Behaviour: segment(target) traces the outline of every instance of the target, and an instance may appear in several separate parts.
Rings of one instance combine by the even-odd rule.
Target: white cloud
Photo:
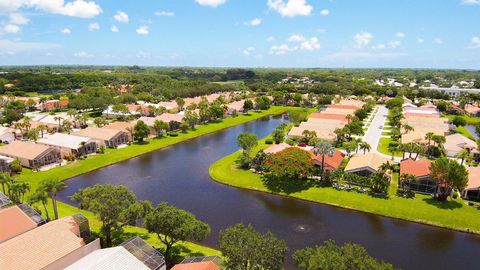
[[[9,23],[11,24],[20,25],[24,25],[28,24],[30,20],[26,17],[23,15],[19,13],[11,13],[9,17]]]
[[[20,41],[5,40],[7,39],[1,40],[0,38],[0,51],[4,51],[16,53],[19,52],[27,51],[40,50],[47,50],[56,48],[60,47],[58,44],[48,43],[24,42]]]
[[[3,31],[7,33],[15,34],[19,32],[20,32],[21,28],[17,25],[13,24],[8,24],[3,27]]]
[[[421,43],[420,44],[424,43],[425,40],[422,38],[417,38],[417,43]]]
[[[353,38],[355,43],[355,47],[357,48],[361,48],[367,46],[372,40],[374,38],[372,34],[368,32],[359,32],[361,33],[357,33]]]
[[[480,36],[477,36],[472,38],[470,43],[468,47],[468,48],[477,49],[475,48],[480,48]]]
[[[136,33],[142,35],[148,35],[149,33],[149,27],[145,25],[142,26],[137,29],[136,28]]]
[[[266,41],[268,42],[272,42],[276,40],[274,36],[271,36],[267,38]]]
[[[462,0],[462,4],[467,5],[480,5],[480,0]]]
[[[154,13],[157,16],[162,16],[171,17],[175,16],[175,13],[174,12],[166,11],[158,11]]]
[[[394,49],[400,46],[401,44],[401,42],[399,41],[391,41],[387,43],[387,46],[390,48]]]
[[[129,22],[129,18],[128,14],[122,11],[116,11],[118,12],[114,15],[114,19],[119,22],[122,23],[127,23]]]
[[[377,50],[381,50],[386,48],[386,45],[384,44],[379,44],[372,46],[372,49]]]
[[[439,38],[436,38],[432,41],[436,44],[443,44],[443,40]]]
[[[65,28],[60,31],[60,32],[64,34],[71,34],[71,30],[69,28]]]
[[[115,25],[114,25],[112,26],[111,26],[110,30],[115,33],[119,32],[119,28]]]
[[[280,44],[282,45],[275,45],[270,48],[270,52],[268,53],[275,55],[283,55],[293,51],[299,50],[297,46],[293,47],[288,46],[290,45],[284,44]]]
[[[77,52],[73,54],[74,57],[83,58],[92,58],[93,56],[93,55],[88,53],[84,51],[79,51],[81,52]]]
[[[323,16],[328,16],[330,12],[329,11],[328,9],[324,9],[320,11],[320,14]]]
[[[315,50],[319,50],[321,47],[318,41],[318,39],[317,37],[313,37],[308,40],[302,43],[300,47],[302,50],[306,50],[310,51]]]
[[[77,0],[66,2],[63,0],[2,0],[0,3],[0,12],[13,12],[21,8],[32,8],[40,10],[49,13],[62,15],[83,18],[92,18],[100,14],[102,11],[101,7],[93,1]]]
[[[251,55],[251,53],[255,51],[255,48],[253,47],[249,47],[243,50],[243,54],[247,56]]]
[[[399,38],[404,38],[406,36],[405,33],[402,32],[398,32],[394,35]]]
[[[262,19],[258,18],[254,18],[256,19],[253,19],[247,22],[244,22],[245,25],[253,26],[257,26],[261,24],[262,23]]]
[[[96,23],[91,23],[88,28],[89,31],[93,31],[98,30],[100,29],[100,25],[99,24],[95,22]]]
[[[270,8],[276,11],[280,14],[285,17],[308,16],[313,12],[313,7],[306,2],[306,0],[268,0],[267,4],[269,8]]]
[[[194,1],[203,6],[205,6],[216,7],[225,3],[227,1],[225,0],[196,0]]]
[[[294,34],[292,35],[288,38],[289,43],[290,42],[300,42],[305,41],[305,37],[303,35],[295,34]]]

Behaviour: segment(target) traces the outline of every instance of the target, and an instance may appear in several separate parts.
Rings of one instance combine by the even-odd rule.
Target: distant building
[[[430,194],[435,193],[437,185],[435,181],[431,178],[431,161],[426,159],[416,160],[411,159],[407,159],[400,162],[400,176],[405,175],[412,175],[416,177],[418,181],[414,183],[409,183],[409,188],[413,191],[421,193]]]
[[[351,157],[345,169],[345,173],[354,173],[358,174],[362,176],[368,176],[373,173],[377,172],[380,169],[381,165],[389,161],[390,160],[377,154],[372,152],[365,154],[357,154]]]
[[[37,143],[42,144],[53,147],[61,151],[62,157],[66,155],[83,156],[88,154],[95,153],[98,148],[96,141],[90,138],[86,137],[67,134],[59,133],[55,133],[53,134],[48,134],[43,137],[38,139]]]
[[[41,105],[42,112],[43,111],[53,111],[59,109],[68,107],[69,103],[69,100],[67,99],[63,99],[59,100],[50,100],[44,101]]]
[[[22,166],[29,168],[38,168],[61,161],[61,155],[59,150],[49,146],[29,142],[19,141],[13,141],[12,143],[0,147],[0,154],[14,159],[18,159]]]
[[[420,87],[420,89],[427,90],[437,91],[439,92],[448,94],[453,99],[457,98],[457,97],[463,93],[469,93],[476,94],[480,94],[480,89],[476,89],[456,88],[451,88],[431,87]]]
[[[98,144],[107,147],[115,148],[123,144],[127,144],[129,140],[129,133],[125,131],[109,129],[102,127],[104,128],[90,127],[85,128],[87,129],[82,129],[72,133],[75,135],[87,137],[95,140]]]

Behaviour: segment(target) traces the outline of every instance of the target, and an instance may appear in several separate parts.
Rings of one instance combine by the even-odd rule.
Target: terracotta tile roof
[[[30,160],[32,160],[36,158],[40,155],[49,150],[53,148],[45,145],[22,141],[12,141],[11,143],[0,147],[0,154],[12,157],[24,158]]]
[[[446,141],[443,146],[447,152],[455,152],[455,153],[460,151],[463,149],[476,149],[477,145],[475,141],[471,140],[460,134],[456,133],[457,134],[453,134],[446,136],[445,137]]]
[[[480,167],[470,167],[468,170],[469,173],[468,182],[466,189],[479,189],[480,187]]]
[[[400,162],[400,175],[404,174],[408,174],[413,175],[419,177],[430,175],[431,171],[430,167],[431,163],[432,162],[426,159],[416,160],[416,161],[412,159],[407,159]]]
[[[325,169],[335,169],[335,170],[339,168],[341,164],[344,159],[345,155],[341,152],[337,150],[335,150],[333,156],[329,157],[331,156],[326,155],[324,161],[325,165]],[[322,156],[320,155],[316,156],[314,156],[314,160],[315,164],[320,165],[321,165],[322,160]]]
[[[334,104],[330,105],[328,105],[328,108],[345,109],[351,109],[356,110],[361,108],[361,106],[351,105]]]
[[[184,116],[180,114],[175,114],[165,113],[161,115],[155,117],[156,120],[160,120],[168,123],[171,121],[173,121],[182,122],[184,117]]]
[[[425,114],[413,113],[408,112],[404,113],[405,118],[415,118],[419,117],[430,118],[440,118],[440,114]]]
[[[17,270],[23,270],[27,269],[32,270],[42,269],[60,258],[85,245],[84,240],[80,237],[79,228],[73,217],[66,217],[61,219],[53,221],[34,229],[26,232],[14,238],[0,244],[0,264],[2,269]]]
[[[93,139],[109,141],[110,140],[118,134],[123,131],[116,130],[104,128],[92,127],[87,127],[87,128],[76,131],[71,134],[88,137]]]
[[[17,206],[13,206],[5,209],[0,209],[0,243],[10,239],[25,232],[37,227],[37,224],[32,220]]]
[[[473,105],[468,104],[468,105],[465,106],[465,111],[466,111],[471,114],[475,114],[479,112],[480,112],[480,107]]]
[[[370,168],[375,171],[379,171],[378,170],[382,164],[390,160],[379,155],[372,152],[371,152],[364,155],[362,154],[357,154],[351,157],[345,169],[345,172],[354,172],[360,170],[358,169],[366,168]]]
[[[109,129],[121,131],[126,131],[128,127],[129,128],[133,128],[134,126],[134,124],[130,122],[117,121],[109,124],[103,127],[106,129]]]
[[[345,115],[334,114],[322,113],[314,113],[309,117],[313,118],[328,119],[340,120],[345,122],[349,121],[345,118]]]
[[[324,130],[315,130],[317,139],[318,138],[320,138],[328,140],[335,140],[336,136],[333,132],[334,131]],[[290,136],[295,136],[302,137],[303,135],[303,131],[307,129],[300,127],[293,127],[288,134]],[[312,129],[308,129],[306,130],[310,130]]]
[[[332,108],[328,108],[324,110],[323,113],[330,114],[334,114],[345,115],[345,116],[349,114],[353,115],[356,110],[357,109],[342,109]]]
[[[185,263],[175,265],[171,270],[221,270],[221,268],[213,262],[211,261],[205,261],[205,262]]]

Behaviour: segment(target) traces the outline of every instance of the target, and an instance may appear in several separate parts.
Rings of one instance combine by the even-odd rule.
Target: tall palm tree
[[[432,139],[436,145],[440,148],[442,148],[444,143],[446,142],[446,140],[445,136],[441,135],[434,135]]]
[[[470,157],[470,152],[468,150],[464,149],[463,149],[462,150],[458,152],[455,156],[456,158],[461,159],[461,165],[463,165],[465,160],[468,160]]]
[[[55,219],[58,219],[58,215],[57,200],[56,195],[57,197],[57,193],[63,190],[67,187],[65,183],[62,181],[56,178],[47,178],[42,181],[40,185],[41,189],[45,191],[50,198],[51,198],[54,212]]]
[[[39,124],[37,127],[37,129],[41,134],[42,139],[44,136],[44,132],[48,130],[48,126],[44,124]]]
[[[345,117],[347,120],[348,124],[350,124],[353,118],[354,117],[350,114],[346,115]]]
[[[391,154],[392,158],[393,161],[394,159],[395,153],[399,151],[399,145],[397,144],[389,144],[388,146],[388,150]]]
[[[357,138],[353,140],[352,140],[355,144],[355,153],[358,153],[359,147],[362,142],[363,142],[361,138]]]
[[[317,144],[314,150],[315,155],[321,155],[321,173],[323,177],[323,175],[325,171],[324,167],[325,163],[325,158],[327,155],[331,157],[334,155],[335,149],[333,145],[329,143],[325,142],[321,142]]]
[[[72,129],[72,124],[69,120],[65,119],[64,121],[63,119],[62,125],[62,129],[65,130],[69,135]]]
[[[359,143],[359,147],[361,151],[362,149],[365,155],[366,153],[366,152],[371,150],[371,145],[368,143],[363,141]]]
[[[2,186],[2,190],[5,195],[6,193],[5,185],[6,186],[8,187],[9,185],[13,180],[13,179],[10,175],[10,174],[4,172],[0,174],[0,182]]]
[[[61,131],[62,127],[61,121],[64,119],[60,118],[62,117],[56,116],[54,118],[55,121],[58,121],[58,131]]]
[[[414,131],[414,127],[410,125],[406,124],[403,125],[404,133],[405,134],[406,134],[412,131]]]
[[[428,146],[432,145],[431,144],[431,140],[432,141],[435,134],[433,132],[429,132],[425,135],[425,139],[428,140]]]
[[[10,186],[9,189],[10,196],[15,203],[23,203],[24,199],[24,195],[30,190],[30,184],[24,181],[13,181]]]
[[[45,212],[46,216],[46,221],[49,222],[50,220],[49,212],[48,211],[47,206],[48,198],[49,198],[47,194],[44,190],[40,189],[37,189],[35,193],[30,196],[29,200],[29,204],[33,204],[39,202],[41,202]]]

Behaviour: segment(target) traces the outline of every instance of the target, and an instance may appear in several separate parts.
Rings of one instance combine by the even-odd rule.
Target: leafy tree
[[[186,133],[189,128],[189,124],[185,122],[182,122],[180,125],[179,129],[184,133]]]
[[[56,178],[48,178],[41,181],[39,186],[36,192],[45,192],[50,198],[52,202],[52,206],[54,211],[54,215],[55,219],[58,219],[57,195],[57,193],[62,191],[66,189],[67,187],[64,181],[60,180]]]
[[[244,133],[239,134],[237,138],[237,145],[242,148],[245,153],[249,154],[253,148],[257,146],[258,144],[258,140],[257,135],[252,133],[248,133],[244,132]]]
[[[448,109],[448,105],[449,106],[447,102],[443,101],[439,101],[436,105],[438,110],[442,112],[444,112]]]
[[[179,97],[178,96],[175,100],[175,101],[177,104],[180,110],[183,110],[184,104],[185,106],[185,100]]]
[[[354,113],[356,117],[360,120],[363,120],[368,117],[368,112],[364,109],[359,109],[354,112]]]
[[[291,121],[294,125],[298,125],[301,122],[306,120],[308,115],[306,111],[302,111],[296,110],[289,113],[289,117]]]
[[[36,142],[38,139],[39,138],[37,129],[34,128],[30,129],[27,133],[28,140],[29,139],[33,141]]]
[[[199,122],[199,116],[197,113],[190,110],[186,110],[184,116],[184,121],[189,125],[192,130],[196,128],[195,127]]]
[[[17,174],[21,172],[23,168],[21,164],[20,160],[16,159],[11,163],[10,168],[13,173],[17,173]]]
[[[249,113],[247,112],[253,109],[254,107],[253,101],[249,100],[246,100],[244,101],[243,110],[245,114]]]
[[[386,107],[389,109],[397,108],[401,108],[404,102],[402,98],[392,98],[386,102]]]
[[[432,177],[437,183],[437,191],[434,197],[441,201],[445,201],[452,191],[455,188],[459,190],[463,190],[466,186],[468,182],[468,173],[465,167],[454,160],[451,160],[445,157],[441,157],[431,164],[431,173]]]
[[[143,142],[145,138],[147,138],[150,133],[150,129],[149,128],[143,121],[139,120],[135,125],[133,134],[135,139],[140,142]]]
[[[264,168],[263,169],[264,162],[265,162],[267,158],[267,154],[262,150],[260,150],[251,160],[251,168],[258,172],[262,172]]]
[[[124,104],[116,104],[112,106],[112,112],[117,113],[127,114],[130,113],[129,108]]]
[[[458,127],[460,126],[464,126],[468,123],[467,122],[464,117],[459,116],[455,116],[453,120],[452,121],[453,124]]]
[[[221,119],[224,117],[225,113],[225,109],[221,106],[217,104],[212,104],[208,109],[208,115],[213,118],[213,120]]]
[[[284,257],[288,249],[284,241],[277,239],[273,233],[269,232],[262,234],[256,231],[251,225],[245,226],[242,224],[238,224],[228,228],[224,231],[220,231],[220,248],[226,259],[225,265],[227,269],[248,270],[261,269],[278,270],[283,269]]]
[[[209,235],[211,230],[209,225],[197,219],[192,213],[175,207],[164,202],[159,204],[145,216],[145,226],[149,232],[156,234],[158,238],[166,247],[164,254],[167,259],[170,259],[171,249],[176,242],[189,240],[200,241],[204,239]]]
[[[284,141],[285,137],[285,131],[286,130],[277,128],[273,131],[272,135],[273,139],[274,140],[276,144],[278,144]]]
[[[380,193],[387,194],[390,182],[390,181],[387,175],[383,172],[377,172],[369,176],[371,190],[376,193]]]
[[[298,268],[302,270],[329,270],[333,269],[340,270],[355,270],[359,269],[382,270],[393,270],[393,266],[391,264],[380,261],[370,256],[365,248],[360,245],[352,243],[347,243],[342,246],[337,246],[334,240],[329,240],[324,242],[324,244],[313,248],[309,247],[295,251],[293,257]]]
[[[93,121],[96,126],[100,128],[105,125],[106,125],[107,122],[105,118],[102,117],[98,117],[93,120],[95,121]]]
[[[112,246],[112,240],[111,236],[113,232],[121,231],[124,226],[129,225],[135,225],[135,222],[140,218],[145,217],[145,214],[150,211],[151,205],[147,202],[138,202],[134,194],[124,186],[117,186],[109,184],[96,184],[95,186],[82,189],[71,197],[72,200],[80,203],[79,207],[82,209],[93,212],[99,219],[102,223],[101,230],[105,236],[106,246],[108,247]]]
[[[169,124],[163,121],[159,120],[155,120],[154,122],[153,129],[154,129],[156,134],[157,134],[157,137],[162,137],[164,133],[165,132],[169,130]]]
[[[269,98],[265,96],[258,96],[255,100],[256,105],[257,109],[262,110],[268,110],[270,108],[271,104],[271,102]]]
[[[278,178],[284,178],[295,179],[306,178],[312,176],[315,169],[312,159],[311,153],[295,147],[290,147],[279,152],[268,156],[264,164],[265,171],[271,176]]]

